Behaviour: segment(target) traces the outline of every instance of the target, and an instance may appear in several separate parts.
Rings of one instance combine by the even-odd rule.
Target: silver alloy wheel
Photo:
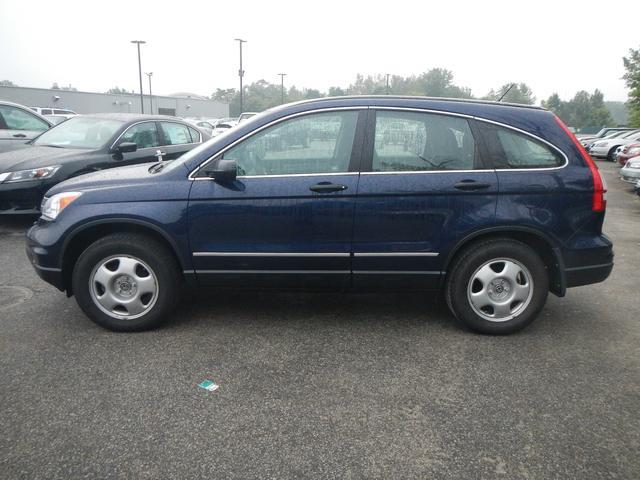
[[[494,322],[504,322],[512,319],[526,309],[530,302],[533,295],[534,287],[532,277],[527,268],[516,260],[508,258],[499,258],[488,261],[478,268],[469,280],[467,291],[468,299],[474,312],[486,320]]]
[[[148,312],[157,302],[159,288],[157,278],[152,269],[140,259],[127,255],[114,255],[99,262],[93,269],[89,278],[89,288],[92,299],[98,308],[111,317],[118,319],[132,320],[140,317]]]

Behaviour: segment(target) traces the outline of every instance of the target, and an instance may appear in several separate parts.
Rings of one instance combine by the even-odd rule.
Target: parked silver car
[[[623,146],[638,140],[640,140],[640,130],[635,130],[623,136],[600,140],[594,143],[589,150],[591,156],[602,158],[606,158],[611,161],[614,161],[614,155],[616,150],[619,146]]]
[[[640,158],[638,159],[632,159],[627,162],[625,166],[621,168],[620,173],[620,178],[624,181],[630,183],[637,184],[640,180]]]
[[[24,147],[26,142],[36,137],[53,126],[53,123],[39,114],[24,106],[10,102],[0,101],[0,152],[10,151]]]

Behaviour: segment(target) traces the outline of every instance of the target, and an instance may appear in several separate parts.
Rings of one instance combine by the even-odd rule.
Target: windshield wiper
[[[58,148],[65,148],[65,147],[60,145],[54,144],[36,144],[34,145],[42,146]]]

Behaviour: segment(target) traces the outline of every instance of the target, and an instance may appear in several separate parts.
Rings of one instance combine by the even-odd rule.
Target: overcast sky
[[[153,71],[153,94],[192,92],[208,96],[217,88],[238,87],[238,36],[249,41],[244,47],[245,83],[263,79],[276,83],[280,72],[287,72],[286,84],[325,90],[332,85],[345,87],[360,73],[418,74],[436,66],[452,69],[456,84],[470,87],[474,95],[481,96],[507,82],[527,82],[539,101],[556,91],[564,98],[572,97],[576,91],[602,89],[606,100],[626,100],[627,92],[621,77],[624,73],[622,58],[630,48],[640,48],[640,1],[577,2],[549,1],[516,2],[482,1],[387,1],[383,2],[243,0],[140,1],[0,0],[0,79],[8,79],[21,86],[50,87],[55,82],[87,91],[104,91],[115,86],[138,90],[137,55],[130,39],[146,39],[142,52],[143,71]]]

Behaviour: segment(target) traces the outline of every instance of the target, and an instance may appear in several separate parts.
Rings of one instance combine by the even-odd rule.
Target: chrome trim
[[[464,118],[469,119],[476,118],[472,116],[472,115],[446,111],[423,108],[413,107],[403,107],[381,106],[369,106],[370,109],[390,111],[406,111],[420,113],[431,113]]]
[[[456,173],[492,173],[498,170],[490,169],[477,169],[475,170],[426,170],[404,171],[374,171],[361,172],[361,175],[380,175],[413,174],[433,174]]]
[[[310,177],[333,176],[342,176],[359,175],[359,172],[344,172],[342,173],[322,173],[300,174],[284,174],[262,175],[256,175],[238,176],[235,178],[242,179],[248,179],[271,178],[298,177]]]
[[[439,275],[445,272],[437,271],[408,271],[386,270],[353,270],[352,274],[394,274],[394,275],[398,274],[405,275],[403,274],[424,275]]]
[[[175,123],[189,127],[189,124],[174,120],[151,120],[147,119],[136,122],[128,126],[116,139],[109,148],[109,151],[114,148],[114,147],[123,135],[130,129],[138,124],[156,122]],[[147,148],[154,148],[175,146],[184,145],[197,145],[202,143],[202,134],[199,130],[198,132],[200,135],[200,142],[191,142],[184,144],[180,144],[176,145],[170,144],[160,145],[152,147],[144,147]],[[156,128],[161,128],[161,126],[156,126]],[[160,133],[158,131],[158,136]]]
[[[380,253],[372,252],[354,252],[354,257],[399,257],[397,256],[406,257],[415,257],[419,256],[430,257],[435,257],[440,254],[437,252],[384,252]]]
[[[335,111],[366,110],[370,107],[364,106],[350,106],[346,107],[336,107],[324,108],[295,113],[273,120],[257,129],[250,131],[238,139],[211,155],[197,166],[188,176],[189,180],[197,181],[201,180],[208,181],[213,181],[213,179],[206,177],[200,177],[196,178],[195,176],[205,165],[237,144],[267,128],[287,120],[298,117],[318,113],[322,113]],[[270,177],[266,175],[255,176],[237,177],[240,178]],[[328,174],[308,174],[317,176]],[[344,172],[347,173],[358,174],[358,172]],[[299,175],[307,176],[305,174],[294,174]]]
[[[196,269],[194,273],[207,274],[278,274],[350,274],[351,270],[248,270],[244,269],[240,270],[200,270]]]
[[[194,252],[193,257],[270,257],[350,257],[350,253],[336,252],[312,252],[308,253],[286,252]]]

